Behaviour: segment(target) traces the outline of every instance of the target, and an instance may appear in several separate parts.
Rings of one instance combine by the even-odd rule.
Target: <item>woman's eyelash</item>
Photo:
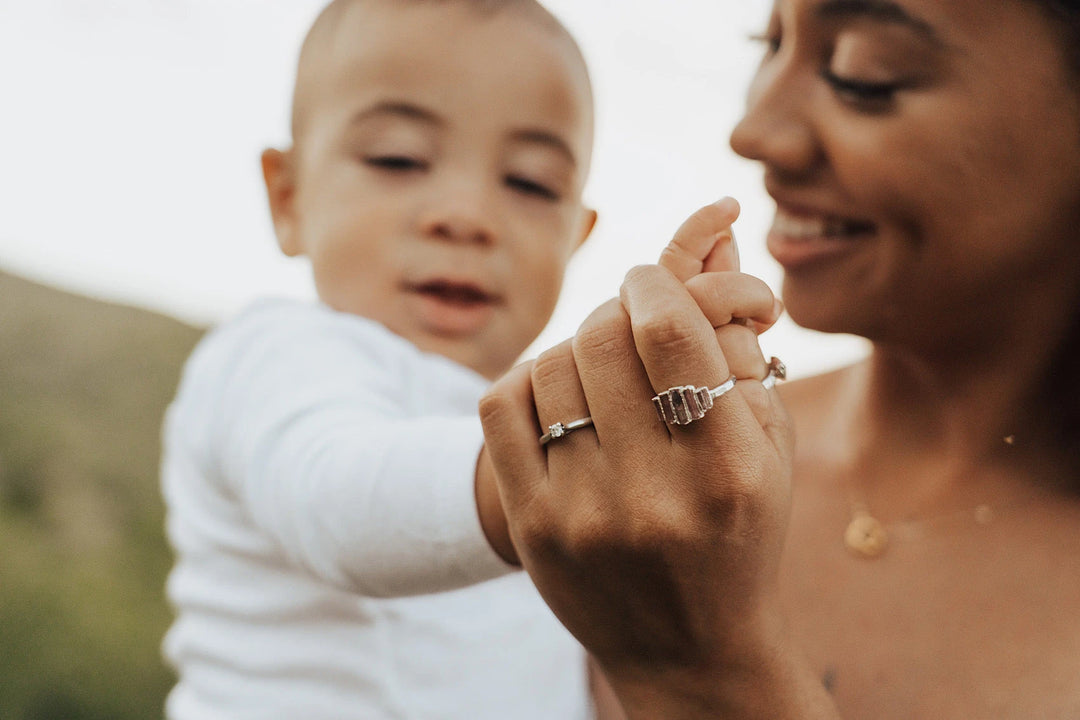
[[[892,100],[900,87],[895,83],[868,82],[840,76],[835,74],[826,68],[821,72],[821,76],[832,88],[838,94],[852,101],[869,104],[883,104]],[[762,44],[766,46],[768,57],[779,53],[782,40],[778,32],[767,31],[763,33],[753,34],[747,38],[752,42]]]
[[[875,102],[879,103],[892,100],[899,88],[896,83],[889,83],[867,82],[849,78],[844,78],[827,70],[822,73],[823,79],[838,93],[844,96],[860,102]]]
[[[748,40],[755,43],[765,45],[767,49],[770,53],[774,53],[779,50],[781,41],[779,37],[768,33],[761,33],[759,34],[752,34],[748,36]]]

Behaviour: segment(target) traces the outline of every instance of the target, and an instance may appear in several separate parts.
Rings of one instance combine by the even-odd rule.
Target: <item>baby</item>
[[[190,359],[165,424],[163,475],[170,538],[178,557],[167,588],[178,614],[163,648],[180,677],[166,704],[169,720],[400,718],[584,719],[590,711],[583,651],[547,610],[526,575],[516,570],[483,447],[476,402],[490,381],[508,369],[543,328],[554,309],[568,261],[589,234],[597,217],[580,199],[590,162],[593,117],[590,84],[582,55],[565,29],[534,0],[335,0],[317,19],[302,48],[294,98],[292,148],[264,152],[262,163],[276,235],[285,254],[309,258],[320,303],[264,300],[209,334]]]

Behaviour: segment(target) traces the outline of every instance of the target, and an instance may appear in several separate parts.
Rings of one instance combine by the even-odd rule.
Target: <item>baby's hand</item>
[[[725,197],[715,203],[703,207],[693,214],[681,225],[668,245],[661,254],[658,264],[669,270],[681,281],[685,283],[691,278],[704,272],[738,271],[740,266],[738,252],[731,226],[740,214],[739,204],[733,198]]]
[[[766,313],[744,311],[752,306],[759,307],[762,293],[772,293],[760,280],[739,272],[740,264],[737,246],[731,226],[738,217],[741,208],[733,198],[725,197],[719,201],[699,209],[682,224],[661,254],[658,264],[670,271],[683,282],[716,328],[732,323],[750,327],[757,334],[764,332],[778,320],[782,312],[782,303],[775,299],[771,310]]]

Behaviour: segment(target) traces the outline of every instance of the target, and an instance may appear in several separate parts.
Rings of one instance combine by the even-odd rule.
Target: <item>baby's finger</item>
[[[740,210],[738,203],[733,198],[724,198],[717,202],[706,206],[693,214],[682,224],[660,256],[659,264],[673,273],[680,281],[685,282],[707,268],[713,271],[728,270],[739,270],[739,261],[731,225],[738,217]]]
[[[720,327],[736,320],[750,321],[755,331],[759,333],[772,326],[780,317],[783,306],[765,282],[751,275],[735,272],[710,272],[691,278],[686,284],[688,291],[714,327]]]

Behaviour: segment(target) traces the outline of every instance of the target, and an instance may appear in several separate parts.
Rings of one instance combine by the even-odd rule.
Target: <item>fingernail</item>
[[[726,252],[730,260],[730,270],[739,271],[741,263],[737,241],[733,230],[730,226],[715,234],[714,244],[714,248],[723,248],[722,252]]]
[[[723,196],[713,204],[724,209],[733,211],[738,210],[739,206],[737,201],[733,198],[729,196]]]
[[[774,319],[779,319],[782,315],[785,308],[784,304],[780,298],[774,298],[774,302],[773,315]]]

